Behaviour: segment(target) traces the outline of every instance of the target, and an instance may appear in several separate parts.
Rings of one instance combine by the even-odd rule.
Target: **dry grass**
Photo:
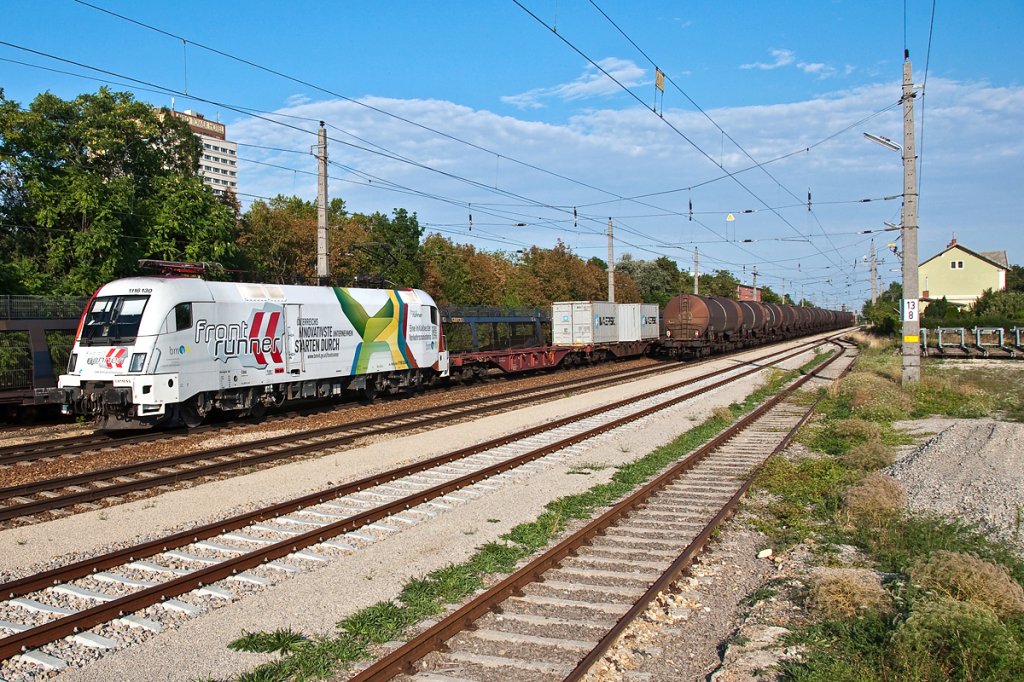
[[[815,570],[812,575],[812,583],[808,600],[808,607],[827,619],[837,618],[848,619],[855,617],[869,610],[881,612],[888,611],[890,604],[889,596],[882,587],[879,574],[869,569],[851,568],[829,568]]]
[[[857,484],[847,490],[843,495],[844,507],[850,519],[871,522],[880,520],[901,512],[906,503],[906,494],[904,490],[894,479],[876,472],[868,475]]]
[[[712,418],[722,420],[730,423],[735,419],[732,412],[727,406],[720,406],[713,409],[711,414]]]
[[[1006,568],[969,554],[940,550],[917,562],[910,570],[911,579],[922,588],[933,591],[944,597],[985,605],[1001,616],[1024,613],[1024,589],[1010,575]]]
[[[890,420],[906,418],[913,410],[913,397],[901,389],[898,379],[869,372],[853,372],[842,383],[842,392],[849,396],[849,404],[855,413],[863,414],[870,419],[883,419]]]
[[[847,440],[855,442],[865,442],[881,439],[882,433],[879,423],[857,418],[834,420],[831,424],[831,431],[834,436]]]
[[[868,334],[861,332],[853,332],[846,337],[859,346],[874,349],[884,348],[892,343],[889,339]]]
[[[842,462],[850,467],[866,471],[872,471],[886,467],[893,463],[895,456],[892,448],[886,445],[879,440],[871,440],[855,446],[841,457]]]

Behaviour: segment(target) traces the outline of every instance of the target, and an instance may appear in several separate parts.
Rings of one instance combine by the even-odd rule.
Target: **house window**
[[[962,260],[960,261],[950,261],[950,268],[953,269],[963,269],[964,265]]]

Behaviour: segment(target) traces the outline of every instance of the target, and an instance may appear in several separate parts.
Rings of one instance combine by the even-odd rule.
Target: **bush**
[[[993,611],[981,604],[947,599],[940,599],[919,604],[893,635],[895,660],[905,669],[899,679],[936,680],[1018,680],[1024,678],[1024,651],[1013,631],[1001,622]]]
[[[872,440],[853,447],[848,452],[841,456],[843,463],[850,467],[864,471],[872,471],[886,467],[892,464],[894,460],[894,451],[879,440]]]
[[[1024,588],[1013,579],[1005,567],[965,553],[946,551],[936,551],[913,565],[910,570],[910,576],[914,583],[924,589],[933,591],[946,598],[983,604],[1001,616],[1024,613]]]
[[[906,494],[902,487],[894,479],[876,472],[868,475],[857,484],[848,489],[842,496],[844,506],[851,520],[865,522],[871,524],[900,512],[906,504]]]
[[[839,618],[849,619],[860,615],[867,611],[884,612],[889,610],[889,597],[883,588],[878,574],[872,570],[852,568],[834,569],[817,569],[812,576],[813,583],[809,593],[808,606],[814,611],[829,619]]]

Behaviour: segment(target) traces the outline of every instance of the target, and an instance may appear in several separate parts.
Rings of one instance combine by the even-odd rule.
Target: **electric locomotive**
[[[437,307],[430,295],[417,289],[369,289],[207,281],[194,277],[163,276],[122,278],[101,287],[91,299],[80,322],[68,368],[49,397],[62,405],[63,412],[93,417],[102,430],[146,428],[160,424],[199,425],[213,410],[259,416],[270,406],[301,398],[324,398],[358,390],[371,401],[379,392],[394,392],[448,376],[449,367]]]

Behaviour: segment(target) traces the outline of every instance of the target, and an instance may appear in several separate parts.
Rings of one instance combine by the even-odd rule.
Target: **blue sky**
[[[647,259],[666,254],[688,270],[698,247],[702,271],[725,267],[749,283],[756,266],[759,282],[830,305],[859,305],[869,293],[864,257],[874,236],[885,283],[899,278],[897,259],[885,249],[895,233],[859,234],[900,220],[900,199],[902,181],[900,156],[863,139],[865,130],[901,140],[900,83],[904,47],[909,49],[918,86],[927,74],[927,90],[917,101],[922,261],[942,249],[955,231],[959,242],[977,251],[1007,249],[1011,263],[1024,263],[1024,238],[1017,204],[1024,166],[1024,89],[1021,78],[1024,3],[1009,0],[972,3],[937,1],[930,55],[928,47],[931,1],[644,2],[544,0],[465,2],[200,2],[150,3],[90,0],[94,4],[172,34],[168,36],[71,0],[7,1],[0,36],[0,60],[0,85],[8,98],[27,104],[44,89],[69,98],[108,82],[154,104],[190,108],[222,120],[239,147],[242,204],[281,193],[315,198],[315,162],[309,153],[319,119],[328,122],[331,195],[344,197],[351,211],[414,210],[427,229],[490,250],[512,251],[562,240],[583,257],[606,257],[605,225],[612,218],[617,238],[616,253]],[[655,63],[670,81],[655,104]],[[205,50],[200,44],[252,62],[262,69]],[[20,47],[80,63],[80,67],[26,51]],[[273,112],[256,118],[238,110]]]

